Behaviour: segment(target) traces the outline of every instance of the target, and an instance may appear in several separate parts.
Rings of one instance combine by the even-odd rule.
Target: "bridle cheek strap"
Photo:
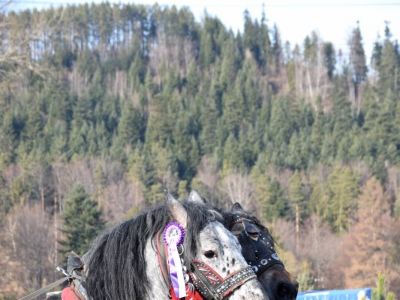
[[[191,269],[190,276],[195,287],[200,293],[204,299],[209,300],[220,300],[230,294],[235,289],[242,285],[249,280],[257,278],[251,266],[247,266],[235,272],[224,278],[220,277],[217,272],[213,270],[210,266],[202,262],[197,260],[193,260],[191,264]]]

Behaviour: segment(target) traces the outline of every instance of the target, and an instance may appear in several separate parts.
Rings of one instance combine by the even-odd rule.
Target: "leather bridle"
[[[251,243],[253,246],[256,260],[250,260],[249,257],[246,257],[246,253],[242,253],[244,257],[255,273],[257,277],[274,265],[279,264],[284,266],[283,262],[281,261],[274,248],[272,244],[268,241],[270,237],[265,233],[259,229],[253,221],[241,216],[237,214],[234,214],[234,219],[230,227],[232,229],[235,224],[241,224],[248,239],[250,239]],[[260,257],[257,249],[254,245],[254,243],[258,243],[261,242],[270,250],[265,254]]]
[[[189,289],[195,288],[202,297],[203,299],[210,300],[221,300],[249,280],[256,279],[257,277],[252,266],[246,266],[224,278],[223,278],[207,264],[199,260],[193,260],[190,264],[190,268],[184,267],[190,279],[187,285],[187,290]],[[165,247],[162,241],[162,235],[160,232],[156,238],[156,245],[158,256],[159,265],[163,275],[164,280],[169,287],[171,283],[168,273],[169,271],[168,262],[168,255]]]

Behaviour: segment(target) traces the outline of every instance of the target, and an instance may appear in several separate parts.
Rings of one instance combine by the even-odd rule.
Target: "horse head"
[[[223,216],[223,222],[226,228],[232,232],[237,238],[241,246],[243,255],[249,265],[251,265],[257,276],[259,281],[262,285],[271,300],[275,300],[279,299],[286,300],[292,300],[296,299],[298,288],[298,283],[290,273],[285,268],[284,264],[279,258],[274,248],[275,244],[273,239],[269,233],[268,229],[262,225],[260,221],[250,214],[242,209],[239,203],[235,203],[232,207],[230,211],[221,213]],[[200,196],[197,191],[193,190],[188,197],[194,201],[206,203],[205,199]]]
[[[177,201],[168,192],[165,203],[156,206],[104,232],[97,237],[86,256],[87,267],[86,272],[86,289],[90,299],[165,299],[169,298],[176,299],[187,293],[186,299],[229,299],[233,300],[246,299],[251,300],[268,299],[267,295],[241,253],[241,249],[235,236],[223,226],[221,215],[209,205],[188,200]]]
[[[296,299],[298,291],[298,283],[293,276],[285,268],[284,264],[278,256],[275,250],[275,243],[267,228],[263,226],[259,220],[247,212],[243,210],[239,203],[234,203],[231,208],[231,211],[225,214],[226,225],[234,234],[238,239],[242,247],[242,253],[246,260],[253,268],[258,277],[258,279],[266,291],[271,300],[292,300]]]

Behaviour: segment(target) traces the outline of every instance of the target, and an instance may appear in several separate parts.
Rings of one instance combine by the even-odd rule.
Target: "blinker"
[[[245,220],[243,220],[242,223],[245,231],[248,236],[255,241],[257,241],[259,237],[260,230],[255,226],[250,223],[249,221]]]

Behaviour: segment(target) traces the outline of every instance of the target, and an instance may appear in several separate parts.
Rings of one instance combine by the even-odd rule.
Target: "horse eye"
[[[211,259],[217,256],[215,252],[211,250],[207,251],[204,253],[204,255],[205,257],[209,259]]]

